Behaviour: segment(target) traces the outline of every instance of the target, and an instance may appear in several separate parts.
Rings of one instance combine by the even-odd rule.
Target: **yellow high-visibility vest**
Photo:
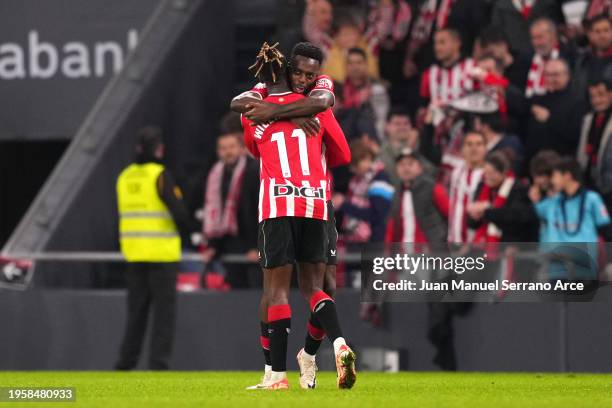
[[[116,187],[118,200],[120,244],[122,253],[128,262],[178,262],[181,257],[181,239],[177,228],[167,207],[158,195],[157,182],[158,178],[164,169],[162,165],[155,163],[147,163],[143,164],[133,164],[124,169],[118,178]]]

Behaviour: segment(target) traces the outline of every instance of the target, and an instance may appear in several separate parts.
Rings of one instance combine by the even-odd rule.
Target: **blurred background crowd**
[[[376,242],[409,242],[432,246],[438,243],[497,242],[595,242],[609,238],[607,209],[612,208],[612,123],[610,115],[612,99],[612,0],[408,0],[346,1],[310,0],[280,2],[277,28],[272,37],[288,55],[295,42],[308,41],[320,46],[326,55],[320,72],[333,78],[336,98],[333,110],[352,148],[352,163],[347,167],[335,169],[333,203],[336,211],[340,256],[357,251],[362,244]],[[255,260],[257,191],[252,191],[258,167],[250,157],[237,173],[237,165],[247,154],[241,144],[242,132],[238,118],[230,113],[223,118],[217,144],[218,159],[224,170],[206,176],[210,191],[221,191],[224,203],[231,189],[241,190],[232,180],[243,184],[242,195],[236,206],[238,232],[212,238],[204,234],[203,252],[217,274],[207,274],[209,287],[236,288],[257,286],[242,266],[214,262],[221,254],[242,253]],[[339,286],[358,285],[358,281],[339,267]],[[200,214],[206,213],[205,203],[192,201],[189,205]]]

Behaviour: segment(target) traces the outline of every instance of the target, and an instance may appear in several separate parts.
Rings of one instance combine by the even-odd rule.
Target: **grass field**
[[[85,407],[217,407],[223,406],[247,408],[270,406],[274,403],[279,403],[278,407],[306,407],[315,408],[331,406],[335,408],[384,407],[406,406],[411,407],[550,407],[612,407],[612,375],[578,374],[431,373],[404,373],[398,374],[360,373],[354,390],[342,391],[335,389],[335,373],[327,372],[319,373],[317,390],[300,390],[296,373],[290,373],[290,390],[281,392],[259,391],[245,391],[244,387],[251,385],[259,379],[259,372],[173,372],[161,373],[139,372],[124,373],[106,372],[0,372],[0,387],[17,386],[70,386],[76,388],[77,403],[0,403],[0,408],[4,406]]]

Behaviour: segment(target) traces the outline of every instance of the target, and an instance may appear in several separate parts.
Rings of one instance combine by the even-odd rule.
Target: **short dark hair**
[[[489,164],[495,168],[497,172],[504,174],[508,172],[511,168],[512,162],[508,154],[504,151],[495,151],[485,156],[485,162]]]
[[[582,184],[582,169],[579,163],[574,157],[570,156],[566,156],[559,159],[553,166],[553,172],[557,171],[561,173],[569,173],[574,180]]]
[[[158,147],[163,144],[163,135],[162,131],[159,127],[155,126],[146,126],[138,130],[137,139],[137,149],[140,154],[146,157],[153,157]]]
[[[242,133],[242,125],[240,117],[240,114],[232,111],[228,111],[222,118],[220,122],[220,126],[219,126],[221,134],[228,133]]]
[[[560,158],[559,154],[552,150],[542,150],[537,153],[531,160],[529,164],[529,169],[531,177],[542,176],[551,176],[554,167],[556,163]]]
[[[451,35],[454,39],[460,42],[462,42],[462,38],[460,33],[457,29],[450,27],[444,27],[446,28],[439,29],[435,32],[437,33],[446,32]]]
[[[358,47],[353,47],[348,50],[347,55],[355,54],[359,55],[365,59],[367,62],[367,55],[365,51],[362,48]]]
[[[376,158],[373,151],[361,140],[357,139],[350,144],[351,158],[351,165],[355,165],[360,162],[366,158],[370,157],[372,159]]]
[[[506,36],[502,31],[495,27],[489,26],[482,30],[479,37],[480,39],[480,45],[483,47],[494,44],[499,44],[503,43],[505,44],[509,44],[508,40]]]
[[[558,29],[556,24],[551,18],[547,17],[539,17],[532,21],[529,25],[529,29],[531,30],[531,28],[537,24],[540,24],[545,23],[552,32],[557,36],[558,36]]]
[[[465,134],[462,139],[462,146],[469,135],[476,135],[482,138],[483,141],[486,145],[486,138],[483,133],[480,132],[474,129],[469,129]]]
[[[402,106],[392,106],[389,110],[389,111],[386,118],[387,122],[394,116],[403,116],[407,117],[412,121],[411,115],[410,114],[406,108]]]
[[[222,139],[229,138],[235,138],[241,146],[242,144],[243,146],[244,142],[241,132],[237,132],[233,131],[235,132],[231,132],[221,133],[217,138],[217,142]]]
[[[334,20],[332,31],[335,36],[338,32],[342,27],[352,27],[358,30],[360,29],[359,24],[354,16],[347,12],[348,13],[343,13],[339,15]]]
[[[493,60],[498,71],[503,72],[504,68],[504,64],[502,60],[491,53],[487,52],[485,52],[479,56],[477,60],[478,62],[488,60]]]
[[[313,59],[319,62],[319,64],[322,64],[324,58],[322,50],[317,46],[309,42],[298,42],[293,48],[291,52],[291,60],[293,60],[296,56],[300,56]]]
[[[493,112],[495,113],[483,114],[479,116],[481,122],[486,125],[490,127],[493,132],[498,133],[503,133],[505,130],[505,122],[500,113],[498,112]]]
[[[584,20],[583,24],[586,30],[591,30],[595,24],[596,24],[602,21],[605,21],[612,25],[612,22],[607,14],[603,13],[602,13],[588,19]]]

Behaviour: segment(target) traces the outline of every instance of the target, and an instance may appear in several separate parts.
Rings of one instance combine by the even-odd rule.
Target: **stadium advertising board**
[[[118,0],[100,1],[56,0],[42,2],[33,0],[5,0],[0,7],[0,80],[3,88],[0,94],[0,140],[13,140],[70,139],[75,133],[79,125],[111,77],[123,67],[128,54],[138,43],[139,34],[157,2],[137,0],[127,2]]]

